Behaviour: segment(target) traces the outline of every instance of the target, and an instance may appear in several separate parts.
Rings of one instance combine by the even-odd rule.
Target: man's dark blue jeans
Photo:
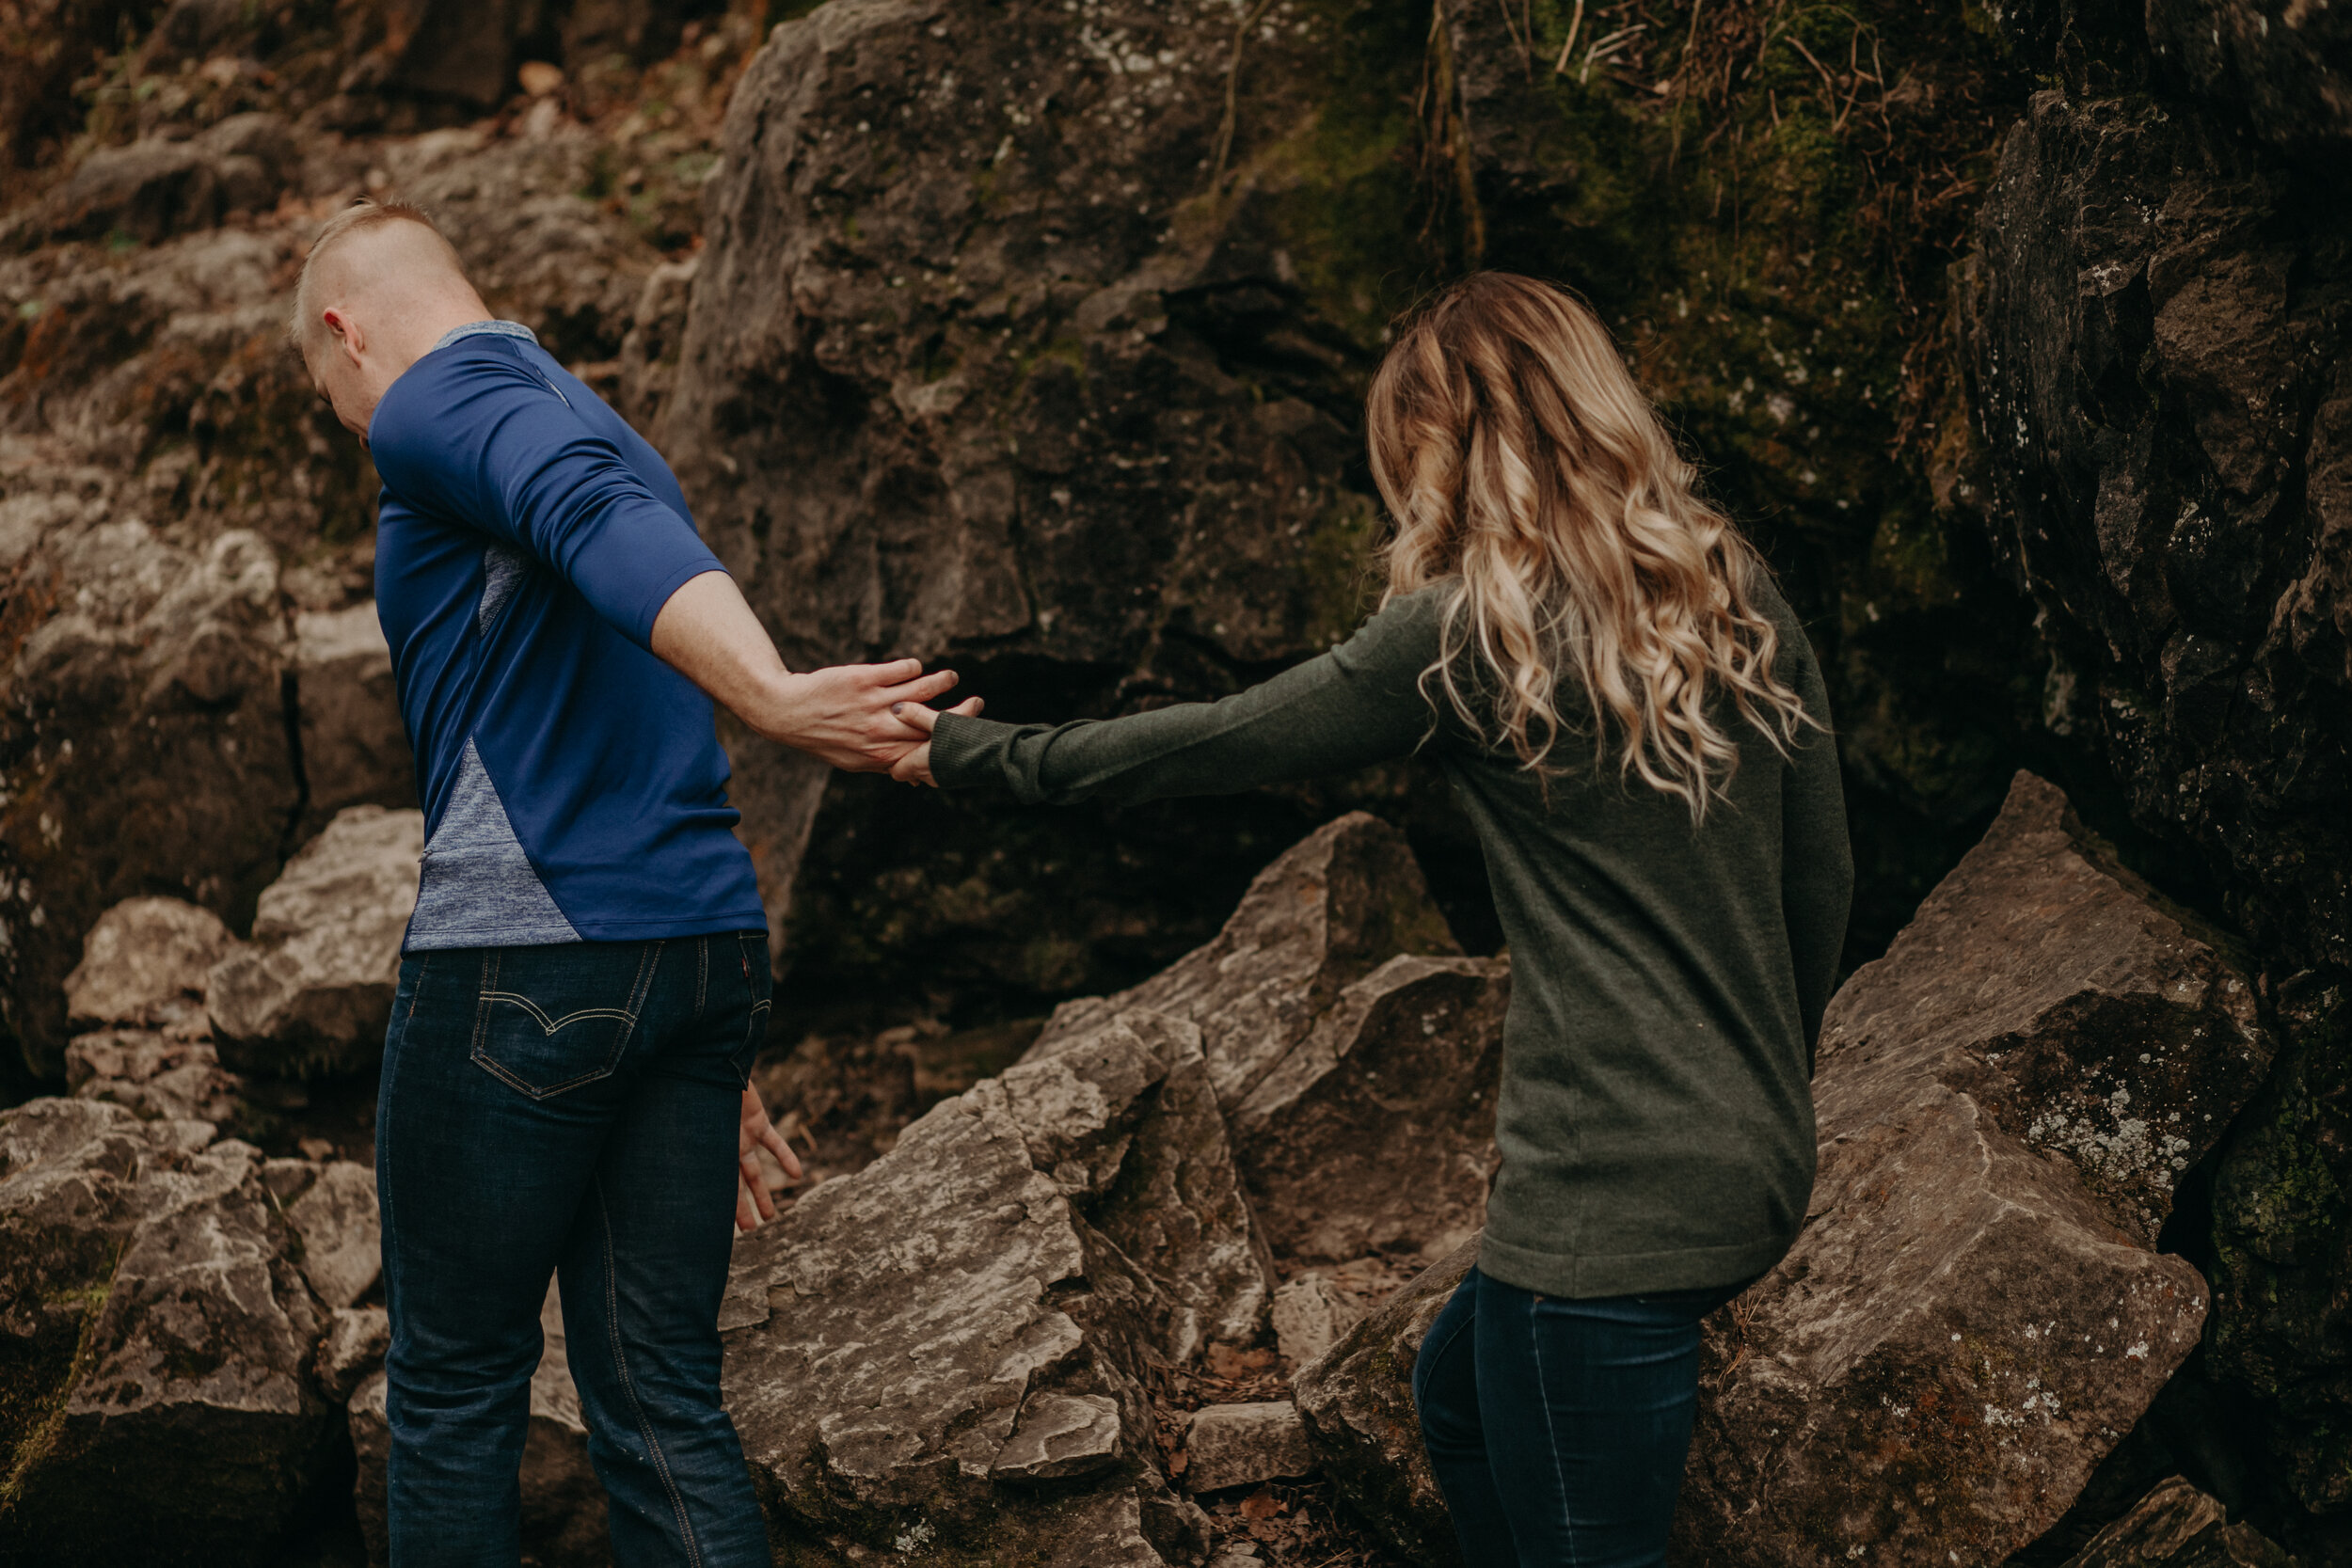
[[[1415,1362],[1413,1390],[1426,1449],[1470,1568],[1653,1568],[1661,1563],[1694,1420],[1700,1321],[1745,1286],[1582,1300],[1544,1296],[1493,1280],[1473,1268],[1429,1329]]]
[[[380,1086],[377,1163],[392,1339],[388,1358],[390,1558],[397,1568],[511,1568],[518,1561],[519,1475],[532,1375],[542,1352],[539,1311],[551,1275],[559,1275],[571,1369],[590,1432],[590,1456],[611,1499],[610,1529],[616,1564],[762,1565],[771,1560],[738,1437],[720,1402],[721,1347],[715,1325],[730,1257],[741,1091],[770,1010],[771,980],[765,933],[745,932],[657,942],[437,951],[408,957],[402,965]]]

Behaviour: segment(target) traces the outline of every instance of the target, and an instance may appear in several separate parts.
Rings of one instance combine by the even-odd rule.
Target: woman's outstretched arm
[[[1438,648],[1436,594],[1424,593],[1391,604],[1345,643],[1234,696],[1214,703],[1182,705],[1112,720],[1018,726],[948,714],[937,715],[928,753],[910,753],[893,776],[951,788],[995,788],[1025,803],[1060,803],[1094,796],[1128,800],[1237,792],[1278,782],[1344,771],[1408,754],[1432,733],[1437,718],[1418,684]],[[906,717],[920,728],[929,717],[909,707]]]

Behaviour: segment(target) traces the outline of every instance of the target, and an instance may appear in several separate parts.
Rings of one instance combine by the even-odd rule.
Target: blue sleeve
[[[511,354],[492,352],[421,361],[389,389],[370,425],[370,451],[386,486],[408,504],[449,517],[523,550],[569,582],[600,616],[642,646],[648,644],[653,622],[673,593],[691,577],[723,569],[687,519],[646,486],[612,441],[598,434],[548,381]]]

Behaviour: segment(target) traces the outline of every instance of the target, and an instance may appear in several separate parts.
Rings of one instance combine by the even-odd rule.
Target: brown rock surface
[[[260,897],[251,943],[219,963],[208,978],[206,1005],[226,1060],[238,1069],[283,1078],[359,1070],[380,1053],[398,973],[401,942],[414,907],[423,839],[421,813],[357,805],[346,809],[295,856]]]
[[[1311,1475],[1317,1464],[1294,1402],[1282,1400],[1203,1406],[1193,1413],[1184,1432],[1185,1485],[1196,1493]]]
[[[212,1129],[199,1122],[140,1122],[126,1109],[87,1100],[39,1100],[0,1115],[0,1330],[15,1368],[0,1415],[13,1465],[11,1495],[0,1508],[0,1555],[53,1562],[251,1561],[293,1521],[326,1461],[332,1411],[311,1379],[310,1362],[326,1316],[293,1260],[297,1244],[262,1180],[259,1151],[231,1140],[205,1148]]]

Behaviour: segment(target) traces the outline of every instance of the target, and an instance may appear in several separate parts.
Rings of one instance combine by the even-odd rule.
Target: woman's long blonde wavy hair
[[[1440,657],[1422,678],[1439,683],[1462,721],[1484,739],[1492,721],[1526,768],[1549,776],[1563,736],[1589,731],[1598,767],[1615,751],[1619,771],[1687,802],[1695,826],[1724,790],[1741,752],[1708,711],[1718,688],[1782,754],[1814,718],[1772,671],[1779,633],[1751,598],[1762,562],[1725,517],[1692,493],[1693,477],[1594,313],[1563,291],[1528,277],[1488,271],[1457,282],[1408,322],[1386,356],[1368,395],[1372,472],[1397,529],[1384,551],[1389,598],[1449,581]],[[1563,713],[1563,682],[1581,687],[1588,722]],[[1487,689],[1475,704],[1464,677]]]

